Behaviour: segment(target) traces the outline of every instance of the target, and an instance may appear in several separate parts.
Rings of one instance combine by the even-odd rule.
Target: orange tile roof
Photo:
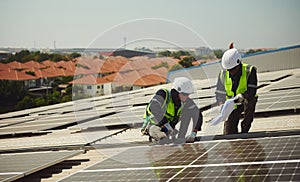
[[[8,69],[1,71],[0,72],[0,80],[11,80],[18,81],[29,80],[33,80],[38,79],[37,77],[27,74],[23,72],[8,68]]]
[[[42,62],[43,64],[48,66],[49,67],[44,70],[49,71],[56,73],[58,77],[59,76],[70,76],[74,75],[74,73],[76,69],[75,63],[72,61],[64,61],[56,62],[58,63],[48,60]]]
[[[92,79],[100,82],[98,83],[107,82],[113,82],[120,85],[133,85],[148,86],[160,84],[165,82],[167,73],[169,68],[178,63],[177,59],[167,57],[157,58],[139,57],[135,57],[130,59],[118,56],[119,57],[109,57],[105,60],[88,58],[83,57],[75,59],[71,61],[60,61],[56,63],[48,60],[42,62],[41,64],[48,67],[39,71],[35,69],[27,69],[30,70],[34,70],[38,77],[43,78],[41,77],[64,76],[85,75],[89,75],[86,79],[92,75],[99,74],[110,74],[100,79],[99,77]],[[14,68],[24,68],[28,67],[28,65],[16,62],[14,62],[7,66],[11,66]],[[168,64],[168,68],[162,67],[153,70],[153,66],[157,66],[164,62]],[[91,83],[86,80],[83,80],[87,83]],[[33,61],[30,65],[34,66]]]
[[[103,77],[104,78],[109,81],[112,82],[116,82],[114,81],[119,80],[123,79],[123,77],[124,75],[119,73],[118,71],[117,73],[113,73]]]
[[[47,66],[43,64],[32,60],[24,63],[23,64],[29,67],[30,68],[44,68]]]
[[[8,65],[1,63],[0,64],[0,70],[8,69],[10,67]]]
[[[93,75],[90,75],[83,77],[72,81],[68,83],[73,84],[77,84],[90,85],[94,85],[107,83],[111,82],[109,81],[104,78],[97,77]]]
[[[76,63],[75,72],[76,75],[81,74],[85,75],[92,74],[98,74],[102,64],[103,64],[104,61],[99,59],[93,59],[81,58],[83,59],[78,59]]]
[[[44,69],[40,70],[42,69],[34,68],[30,68],[32,69],[28,69],[21,71],[25,73],[29,71],[34,72],[35,76],[39,78],[44,78],[49,77],[49,78],[53,77],[57,77],[57,74],[53,72],[47,71]]]
[[[51,66],[56,67],[58,66],[57,63],[49,60],[46,60],[41,63],[47,66]]]
[[[8,66],[13,69],[21,69],[30,68],[30,66],[28,66],[22,63],[16,61],[12,61],[14,62],[7,63]]]
[[[163,73],[161,74],[151,69],[145,69],[141,70],[136,70],[123,73],[121,72],[117,73],[113,78],[112,82],[118,85],[132,85],[149,86],[161,84],[166,82],[166,77],[167,73]]]
[[[166,83],[166,77],[164,76],[154,74],[151,74],[143,76],[142,77],[136,80],[133,84],[133,85],[140,86],[151,86],[158,85],[164,83]]]
[[[98,59],[91,59],[87,58],[77,59],[76,75],[77,74],[94,74],[98,73],[102,74],[113,73],[118,72],[128,61],[128,59],[127,58],[119,57],[110,57],[104,60]]]
[[[72,61],[60,61],[58,62],[57,62],[56,66],[58,67],[62,67],[66,69],[71,71],[75,71],[76,65],[76,63]]]
[[[43,69],[43,71],[50,72],[57,76],[57,77],[60,76],[73,76],[74,74],[74,72],[63,68],[53,67],[48,67],[50,68]]]

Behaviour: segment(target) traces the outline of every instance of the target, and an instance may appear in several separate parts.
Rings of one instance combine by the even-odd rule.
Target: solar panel
[[[284,78],[288,76],[289,75],[286,71],[286,70],[282,71],[278,71],[270,72],[260,73],[257,75],[259,83],[260,82],[273,82],[277,80],[281,80],[279,79]]]
[[[300,107],[300,89],[294,89],[292,90],[280,91],[276,91],[265,93],[260,93],[259,95],[258,102],[256,106],[256,112],[266,112],[271,111],[290,110],[299,109]]]
[[[123,181],[127,180],[142,181],[184,181],[188,180],[197,181],[225,181],[276,181],[280,180],[291,181],[298,181],[300,178],[300,140],[299,135],[292,137],[283,137],[256,139],[240,139],[232,140],[203,142],[178,146],[151,146],[130,148],[113,156],[108,156],[109,158],[95,165],[68,177],[61,181],[114,181],[119,180]]]
[[[125,111],[108,116],[104,117],[100,117],[100,118],[89,121],[72,127],[72,128],[76,127],[83,128],[90,128],[110,126],[125,125],[130,125],[134,124],[143,123],[143,115],[145,111],[145,107],[143,107],[143,108],[136,111],[134,109],[133,111],[131,110]]]
[[[259,93],[258,100],[255,111],[256,113],[269,112],[274,111],[293,110],[300,109],[300,89],[291,89],[293,90],[289,90],[275,91]],[[216,107],[215,107],[203,112],[203,116],[206,117],[206,121],[210,120],[215,117],[219,114],[219,112]]]
[[[26,117],[18,118],[14,118],[4,119],[0,120],[0,128],[9,126],[25,122],[30,121],[35,119],[36,118],[32,116],[28,116]]]
[[[61,162],[66,159],[72,157],[81,153],[83,153],[83,151],[59,151],[55,152],[38,152],[26,153],[4,154],[0,155],[0,179],[6,181],[10,181],[18,179],[26,175],[28,175],[37,171]]]
[[[31,133],[35,132],[48,130],[59,127],[77,123],[86,122],[86,121],[101,117],[101,116],[106,115],[113,113],[115,113],[116,109],[112,108],[112,109],[91,110],[81,111],[71,112],[73,113],[62,114],[52,115],[44,117],[37,117],[33,119],[29,120],[27,118],[29,117],[22,117],[17,119],[18,123],[16,123],[12,125],[7,125],[0,128],[0,135],[20,134]]]
[[[82,132],[77,132],[75,126],[72,130],[66,131],[57,131],[46,135],[38,136],[27,137],[13,138],[0,140],[0,153],[4,153],[8,151],[28,150],[57,148],[61,149],[68,148],[80,148],[84,146],[97,140],[101,139],[119,132],[124,129],[116,129],[96,131]]]
[[[3,114],[0,115],[0,119],[9,119],[19,117],[30,116],[35,115],[47,115],[56,113],[60,113],[61,111],[65,112],[69,111],[73,111],[73,102],[68,102],[64,103],[58,104],[46,106],[35,108],[22,110],[20,111],[11,112]]]
[[[297,88],[295,87],[299,88],[300,86],[300,78],[297,77],[297,75],[294,75],[292,76],[280,81],[280,82],[273,83],[269,86],[265,88],[267,88],[272,91],[273,90],[278,90],[290,88]]]

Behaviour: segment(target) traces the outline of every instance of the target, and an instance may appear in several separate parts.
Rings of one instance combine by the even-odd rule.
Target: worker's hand
[[[244,96],[241,94],[239,94],[234,97],[234,102],[237,103],[242,103],[244,100]]]
[[[146,129],[147,128],[142,128],[141,131],[142,136],[143,135],[147,135],[148,133]]]
[[[165,123],[167,124],[164,124],[163,129],[167,135],[171,135],[172,134],[174,130],[170,124],[169,123]]]
[[[155,125],[151,125],[153,126],[150,126],[149,131],[149,135],[156,140],[158,140],[162,139],[166,137],[166,134],[163,132],[162,132],[160,127]]]
[[[224,105],[225,104],[220,104],[222,105],[218,105],[217,108],[218,112],[221,113],[222,109]]]
[[[196,135],[198,133],[195,132],[193,132],[187,137],[186,142],[189,143],[193,143],[195,141]]]

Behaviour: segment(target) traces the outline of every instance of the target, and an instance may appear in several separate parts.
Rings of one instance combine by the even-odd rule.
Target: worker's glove
[[[241,94],[239,94],[234,97],[234,102],[237,103],[242,103],[244,100],[244,96]]]
[[[164,132],[165,133],[167,134],[165,135],[172,135],[172,134],[174,130],[170,124],[168,123],[164,124],[164,126],[162,128],[162,129]]]
[[[196,136],[196,132],[192,132],[186,139],[186,142],[189,143],[193,143],[195,140]]]
[[[162,139],[166,137],[166,134],[163,132],[162,132],[160,127],[155,125],[151,125],[153,126],[150,126],[149,131],[149,135],[156,140],[158,140]]]

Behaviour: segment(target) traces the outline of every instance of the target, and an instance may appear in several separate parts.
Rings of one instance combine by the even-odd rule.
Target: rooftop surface
[[[171,88],[170,84],[162,85],[139,90],[98,97],[4,114],[0,115],[0,180],[7,181],[31,181],[36,178],[45,181],[125,181],[129,180],[134,181],[197,181],[202,180],[215,181],[300,181],[300,147],[299,143],[300,129],[300,69],[292,69],[257,74],[259,78],[258,101],[254,121],[249,134],[223,135],[223,123],[211,127],[209,121],[217,115],[216,108],[211,106],[215,103],[214,95],[216,79],[194,80],[196,92],[190,96],[203,111],[204,120],[202,131],[198,133],[196,143],[179,145],[155,145],[148,141],[148,137],[140,135],[140,129],[146,105],[158,88]],[[46,158],[50,160],[42,160]]]

